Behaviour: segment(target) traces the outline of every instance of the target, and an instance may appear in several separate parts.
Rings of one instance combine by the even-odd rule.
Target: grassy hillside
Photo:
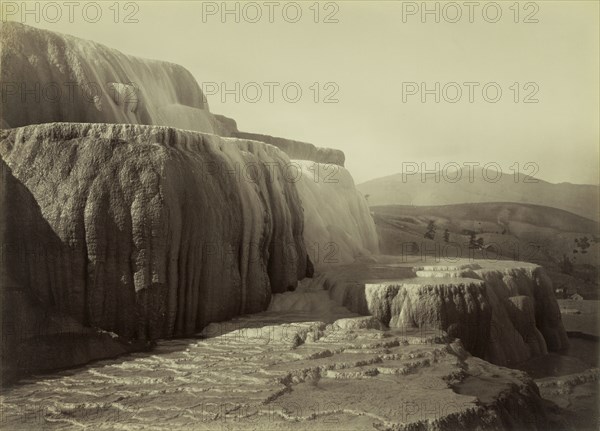
[[[564,295],[580,292],[585,298],[596,298],[598,294],[598,258],[600,254],[600,232],[598,223],[563,210],[536,205],[512,203],[471,203],[439,206],[412,206],[392,205],[371,207],[380,238],[382,253],[399,255],[417,254],[427,261],[437,260],[450,262],[457,257],[481,259],[518,260],[536,263],[546,267],[554,282],[555,288],[564,290]]]

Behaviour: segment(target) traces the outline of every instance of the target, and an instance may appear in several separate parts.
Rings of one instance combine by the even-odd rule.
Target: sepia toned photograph
[[[341,431],[572,431],[600,429],[600,0],[405,1],[401,0],[166,1],[1,1],[0,8],[0,430]]]

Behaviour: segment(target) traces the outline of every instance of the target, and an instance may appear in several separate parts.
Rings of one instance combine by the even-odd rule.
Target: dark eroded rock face
[[[72,317],[60,312],[48,297],[58,292],[34,287],[47,284],[50,279],[54,287],[64,282],[61,271],[64,264],[72,258],[70,247],[65,246],[42,215],[41,210],[29,190],[13,176],[9,166],[0,158],[0,242],[2,246],[0,270],[0,323],[2,336],[0,361],[2,365],[1,380],[5,384],[21,374],[33,370],[62,368],[145,348],[148,344],[128,339],[94,328],[84,326]]]
[[[496,363],[513,365],[547,352],[568,348],[568,339],[562,323],[560,312],[552,287],[552,283],[543,269],[533,264],[519,263],[520,267],[499,269],[495,270],[481,269],[475,272],[485,281],[487,298],[495,311],[492,322],[490,339],[487,356]]]
[[[7,191],[6,232],[24,232],[10,238],[13,247],[24,246],[28,252],[43,252],[39,259],[12,256],[16,261],[4,266],[7,277],[42,305],[70,317],[79,324],[112,332],[124,337],[141,340],[195,333],[209,323],[265,309],[273,292],[284,292],[306,274],[307,255],[302,239],[303,217],[295,185],[284,178],[281,167],[290,162],[284,154],[275,148],[258,142],[228,139],[192,132],[152,126],[57,123],[0,131],[0,154],[12,172],[14,186]],[[251,181],[236,172],[236,165],[272,166],[271,173],[263,172]],[[25,198],[30,200],[27,207],[39,208],[35,223],[27,221],[30,215],[20,202]],[[3,316],[11,304],[3,301]]]

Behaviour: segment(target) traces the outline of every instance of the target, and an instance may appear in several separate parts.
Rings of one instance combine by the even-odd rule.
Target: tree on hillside
[[[471,231],[469,234],[469,248],[472,249],[477,248],[477,246],[476,233]]]
[[[583,254],[587,253],[587,248],[591,247],[590,246],[590,243],[588,238],[586,237],[588,236],[584,236],[584,237],[575,239],[575,242],[580,250],[581,253]]]
[[[433,220],[430,220],[427,227],[427,230],[424,235],[425,238],[433,240],[435,238],[435,234],[436,230],[435,224]]]
[[[560,262],[561,271],[565,274],[572,275],[574,269],[573,264],[566,254],[563,254],[562,260]]]
[[[444,242],[448,243],[450,238],[450,233],[448,229],[445,229],[443,236]]]
[[[484,244],[484,240],[481,236],[480,238],[476,238],[476,233],[471,231],[469,235],[469,248],[474,249],[483,249]]]

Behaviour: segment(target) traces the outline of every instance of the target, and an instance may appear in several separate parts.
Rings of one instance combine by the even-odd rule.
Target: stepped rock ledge
[[[495,429],[509,426],[536,429],[551,426],[535,383],[523,373],[497,366],[515,366],[531,358],[567,348],[568,343],[550,281],[540,266],[521,262],[467,261],[427,264],[419,258],[380,255],[378,234],[366,201],[346,169],[344,152],[293,140],[239,131],[234,120],[211,113],[197,81],[184,67],[161,61],[140,59],[90,41],[12,23],[3,23],[0,30],[0,79],[8,87],[0,111],[0,153],[2,352],[3,381],[29,373],[69,367],[157,346],[153,356],[126,356],[128,362],[107,362],[100,374],[94,366],[56,377],[67,386],[82,388],[91,379],[101,393],[131,368],[143,371],[123,384],[139,421],[151,426],[166,406],[180,408],[187,390],[255,407],[260,422],[265,419],[263,409],[275,400],[292,402],[344,402],[340,406],[308,416],[281,411],[276,420],[300,430],[314,418],[338,418],[341,430],[354,423],[362,430],[376,422],[378,429],[439,429],[444,426]],[[95,94],[80,92],[71,100],[31,100],[21,97],[20,88],[70,81],[79,91],[96,82]],[[42,380],[18,387],[6,399],[7,424],[28,422],[19,417],[19,405],[46,382]],[[156,377],[164,404],[149,413],[147,393],[135,386],[145,372],[173,374]],[[241,329],[251,331],[289,329],[293,335],[260,346],[246,337],[232,340]],[[416,402],[439,402],[441,411],[424,410],[419,417],[397,407]],[[67,390],[56,397],[62,407],[49,409],[50,421],[74,401]],[[186,418],[196,405],[174,419],[183,428],[196,425]],[[107,405],[116,406],[114,390],[99,395]],[[240,395],[229,386],[233,380],[247,392]]]

